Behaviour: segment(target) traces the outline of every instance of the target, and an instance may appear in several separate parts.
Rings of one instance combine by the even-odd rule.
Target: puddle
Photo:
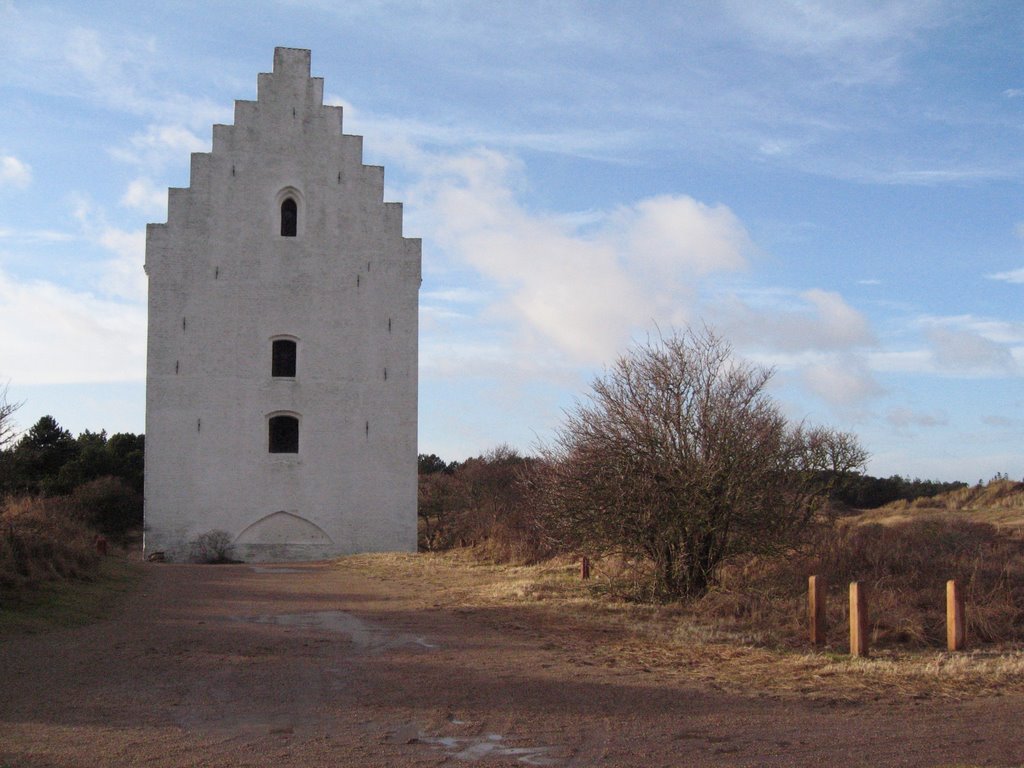
[[[251,566],[250,571],[257,573],[272,573],[279,574],[304,573],[308,571],[298,568],[259,566]]]
[[[479,761],[490,757],[503,758],[512,758],[525,765],[538,766],[555,766],[561,761],[549,755],[553,748],[549,747],[512,747],[504,745],[504,738],[501,734],[491,733],[472,737],[432,736],[410,727],[402,727],[394,733],[391,740],[402,741],[409,744],[422,744],[445,751],[446,755],[462,761]],[[453,723],[460,722],[452,719]]]
[[[386,628],[342,611],[323,611],[317,612],[290,614],[274,614],[244,617],[232,617],[233,620],[249,621],[254,623],[303,628],[337,633],[347,636],[359,650],[369,652],[379,652],[388,649],[395,649],[412,645],[428,650],[438,649],[437,645],[420,636],[393,633]]]

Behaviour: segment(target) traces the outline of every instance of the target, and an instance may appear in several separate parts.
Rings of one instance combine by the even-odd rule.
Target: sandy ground
[[[523,622],[514,609],[467,609],[446,603],[431,584],[418,585],[321,563],[283,566],[214,566],[146,565],[143,581],[114,617],[85,627],[0,640],[0,766],[420,766],[443,765],[516,766],[927,766],[1024,764],[1024,694],[964,700],[878,701],[855,704],[721,692],[695,681],[663,678],[640,667],[593,665],[559,640],[559,628]]]

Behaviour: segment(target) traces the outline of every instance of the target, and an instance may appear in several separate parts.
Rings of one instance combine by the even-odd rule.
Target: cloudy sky
[[[144,227],[166,219],[166,187],[188,185],[189,154],[209,150],[212,123],[232,121],[234,99],[254,99],[257,73],[271,70],[274,45],[311,48],[313,74],[324,78],[326,101],[345,106],[345,132],[364,135],[365,162],[386,166],[386,199],[405,202],[405,235],[422,237],[420,450],[459,460],[504,443],[530,452],[613,358],[652,333],[704,322],[729,339],[743,356],[776,369],[771,391],[791,417],[855,431],[872,455],[869,472],[973,481],[1001,472],[1024,477],[1024,7],[1010,0],[619,2],[281,0],[277,2],[166,2],[140,12],[134,3],[0,0],[0,383],[7,382],[23,429],[48,412],[70,430],[144,431],[145,310]]]

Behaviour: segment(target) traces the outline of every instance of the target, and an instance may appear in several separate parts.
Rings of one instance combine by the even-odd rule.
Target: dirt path
[[[391,766],[474,765],[481,766],[827,766],[1024,765],[1024,696],[1017,694],[964,701],[840,704],[728,694],[634,669],[590,666],[557,641],[556,630],[519,621],[515,610],[467,610],[445,605],[432,586],[374,577],[323,563],[294,566],[147,566],[143,582],[116,617],[87,627],[0,641],[0,766]]]

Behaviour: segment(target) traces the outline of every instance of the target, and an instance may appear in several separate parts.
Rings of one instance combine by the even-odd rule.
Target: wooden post
[[[824,579],[813,574],[808,581],[808,601],[809,637],[811,644],[815,646],[823,646],[826,641],[826,592]]]
[[[581,566],[581,579],[586,580],[590,579],[590,562],[588,556],[583,556]]]
[[[955,580],[948,580],[946,587],[947,640],[947,647],[949,651],[956,651],[963,650],[965,646],[965,632],[964,599],[963,595]]]
[[[868,632],[866,587],[858,582],[851,582],[849,588],[850,655],[857,657],[868,657]]]

